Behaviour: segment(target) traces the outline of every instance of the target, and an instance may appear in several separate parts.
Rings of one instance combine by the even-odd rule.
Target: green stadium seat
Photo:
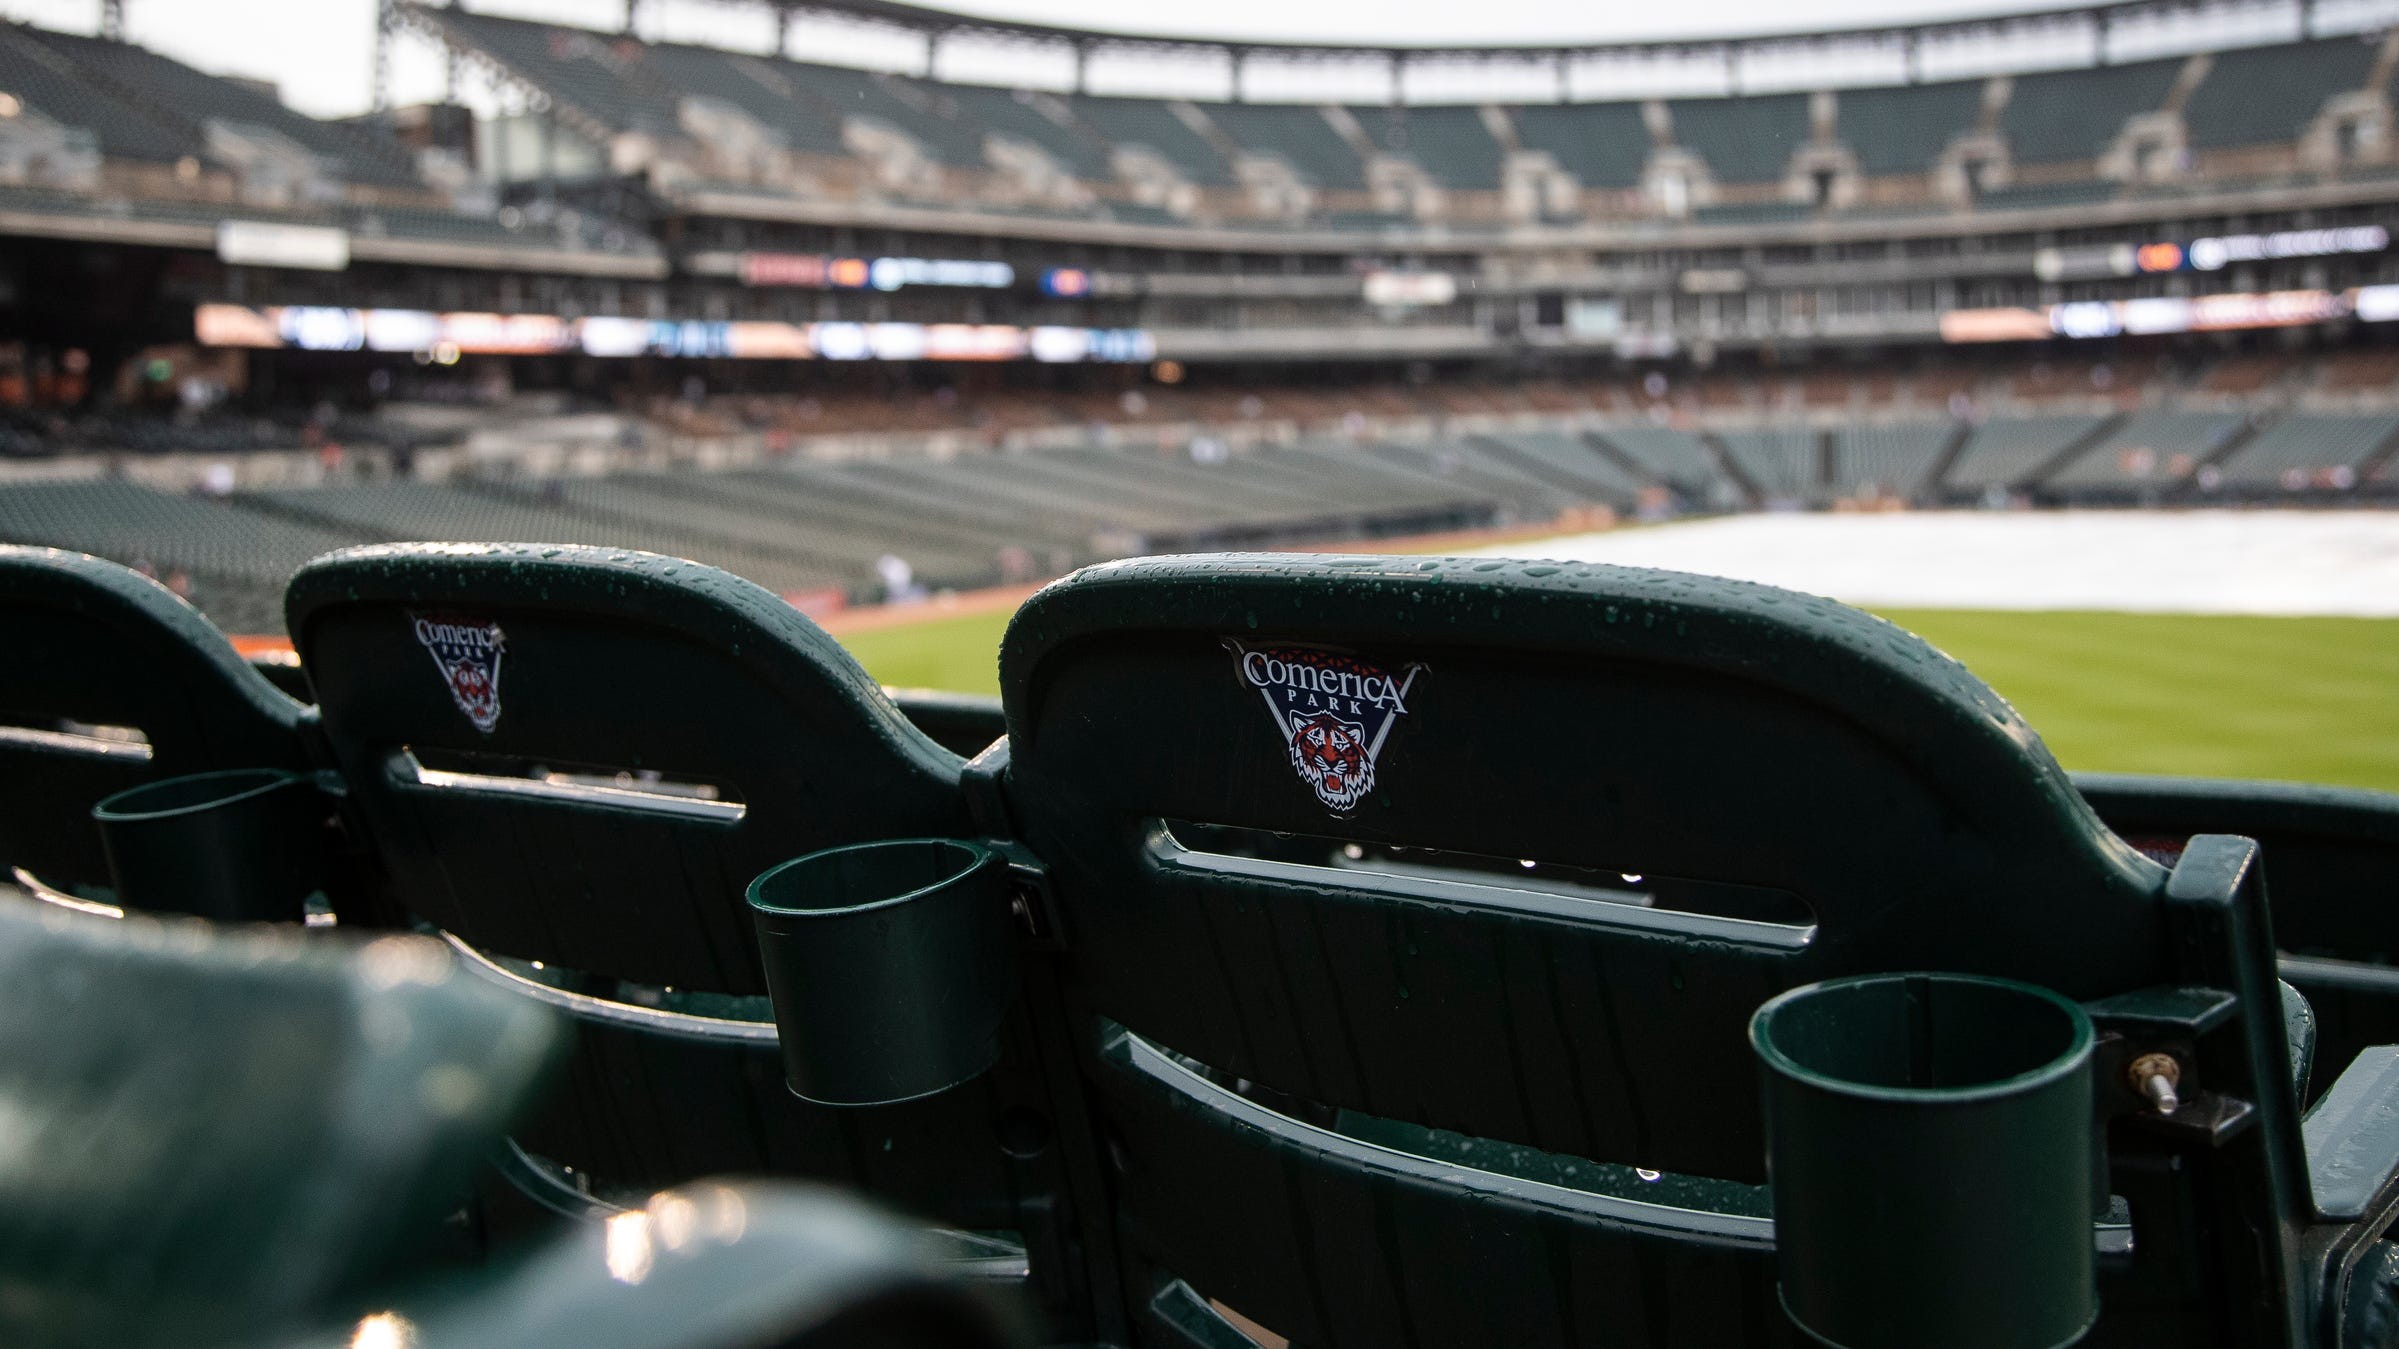
[[[223,930],[193,920],[103,919],[13,898],[0,905],[0,1091],[9,1103],[9,1145],[0,1155],[0,1338],[15,1346],[259,1344],[352,1310],[394,1279],[455,1258],[442,1225],[461,1205],[488,1146],[547,1072],[559,1040],[548,1013],[460,974],[438,942],[392,935],[361,945],[287,929]]]
[[[1446,188],[1471,191],[1498,191],[1502,187],[1504,151],[1483,121],[1480,109],[1472,106],[1352,106],[1347,110],[1368,137],[1387,153],[1416,163]]]
[[[1320,108],[1311,105],[1224,103],[1207,102],[1195,105],[1228,136],[1248,151],[1276,156],[1289,165],[1303,180],[1317,187],[1335,190],[1363,190],[1367,186],[1363,166],[1355,150],[1334,129]]]
[[[2365,87],[2377,60],[2378,44],[2369,39],[2348,37],[2215,52],[2209,72],[2191,94],[2182,110],[2192,146],[2203,149],[2298,140],[2329,99]]]
[[[105,900],[112,878],[91,808],[108,795],[144,784],[202,772],[236,769],[311,770],[311,712],[251,668],[216,627],[159,583],[117,563],[58,549],[0,545],[0,621],[17,651],[31,654],[0,667],[0,866],[22,871],[56,892]]]
[[[1147,149],[1157,153],[1194,184],[1207,187],[1232,186],[1238,179],[1217,145],[1177,117],[1167,101],[1155,99],[1077,96],[1069,101],[1078,120],[1114,142]]]
[[[731,102],[777,134],[791,149],[828,156],[847,155],[839,115],[796,96],[789,80],[774,85],[781,62],[693,45],[654,43],[641,48],[641,69],[667,83],[681,96],[702,96]]]
[[[1379,557],[1152,558],[1088,569],[1043,591],[1018,613],[1002,646],[1007,798],[1027,844],[1047,861],[1084,1072],[1113,1153],[1128,1295],[1161,1343],[1220,1343],[1224,1307],[1305,1345],[1587,1343],[1600,1325],[1621,1344],[1786,1343],[1795,1338],[1776,1305],[1758,1079],[1743,1033],[1758,1005],[1785,988],[1843,975],[1929,969],[2025,980],[2080,1000],[2119,999],[2101,1023],[2141,1045],[2169,1024],[2192,1037],[2220,1101],[2183,1117],[2247,1111],[2238,1142],[2155,1129],[2113,1134],[2114,1190],[2132,1200],[2133,1250],[2121,1224],[2101,1227],[2103,1313],[2091,1343],[2284,1342],[2380,1225],[2348,1223],[2342,1177],[2306,1161],[2354,1147],[2372,1204],[2391,1202],[2399,1145],[2346,1105],[2302,1133],[2254,843],[2196,839],[2173,874],[2109,832],[2013,710],[1954,661],[1888,623],[1820,599],[1735,582],[1613,567]],[[2238,1221],[2264,1232],[2257,1261],[2223,1260],[2168,1217],[2180,1211],[2203,1230]],[[2206,1018],[2172,1010],[2158,988],[2211,988]],[[2367,1071],[2333,1094],[2394,1106]]]
[[[1861,172],[1871,177],[1920,172],[1937,160],[1952,140],[1970,131],[1979,115],[1986,83],[1978,79],[1896,87],[1844,89],[1836,95],[1840,137],[1857,155]]]
[[[2080,773],[2074,784],[2113,830],[2164,862],[2177,859],[2185,840],[2199,833],[2236,833],[2256,839],[2264,850],[2283,978],[2307,996],[2318,1019],[2320,1052],[2327,1063],[2347,1063],[2370,1046],[2399,1042],[2399,926],[2389,919],[2394,877],[2399,877],[2399,796],[2382,792],[2281,782],[2233,781],[2132,774]]]
[[[1589,188],[1628,189],[1638,185],[1654,140],[1644,121],[1642,107],[1638,102],[1574,104],[1527,104],[1510,110],[1524,148],[1549,153],[1561,168]]]
[[[885,691],[908,722],[943,748],[964,758],[973,758],[1005,735],[1005,717],[1002,705],[996,697],[923,689],[889,689]]]
[[[583,1349],[600,1344],[613,1349],[751,1349],[1001,1349],[1024,1342],[1007,1310],[960,1281],[925,1250],[918,1234],[850,1198],[831,1191],[790,1185],[708,1183],[662,1193],[605,1225],[588,1225],[530,1254],[497,1278],[410,1295],[326,1334],[302,1337],[288,1349],[351,1349],[394,1342],[415,1349]]]
[[[2013,158],[2020,163],[2048,164],[2095,158],[2117,137],[2130,117],[2160,108],[2183,69],[2180,58],[2016,75],[2012,93],[1998,121],[2009,140]]]
[[[545,1010],[462,973],[438,941],[399,935],[358,942],[136,917],[119,923],[11,899],[0,906],[0,1078],[10,1103],[10,1145],[1,1157],[0,1332],[12,1346],[393,1345],[700,1349],[723,1345],[854,1346],[898,1343],[990,1349],[1015,1341],[1003,1316],[928,1251],[920,1235],[852,1199],[800,1186],[709,1183],[660,1194],[602,1226],[480,1264],[455,1218],[487,1149],[542,1082],[561,1047],[560,1027]]]
[[[1779,181],[1787,171],[1791,157],[1810,135],[1809,100],[1806,94],[1777,94],[1760,96],[1674,100],[1669,103],[1676,142],[1702,156],[1718,182],[1742,184]]]
[[[1015,1244],[1015,1276],[1064,1277],[1054,1246],[1064,1222],[1047,1106],[1021,1019],[1006,1028],[1003,1064],[972,1084],[915,1102],[847,1110],[810,1104],[787,1092],[744,886],[776,863],[829,846],[893,838],[977,836],[960,781],[965,762],[916,730],[832,639],[772,594],[717,569],[660,555],[567,546],[397,544],[336,552],[299,572],[288,591],[288,620],[359,817],[405,910],[453,939],[473,971],[568,1014],[578,1033],[565,1092],[518,1133],[515,1171],[527,1195],[556,1210],[610,1213],[653,1188],[718,1173],[834,1179],[959,1231]]]

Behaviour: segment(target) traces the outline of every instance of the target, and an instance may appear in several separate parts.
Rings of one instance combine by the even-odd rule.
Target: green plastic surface
[[[680,989],[747,994],[765,992],[742,887],[768,867],[818,848],[889,836],[955,836],[968,828],[957,779],[961,762],[905,723],[879,688],[819,629],[773,594],[714,568],[658,555],[567,546],[398,544],[338,551],[303,568],[288,588],[287,615],[340,765],[401,898],[412,912],[484,950]],[[423,762],[499,760],[491,776],[522,775],[533,765],[642,774],[709,786],[739,812],[678,810],[676,800],[426,786],[393,764],[403,748]],[[480,731],[455,703],[435,658],[413,629],[419,616],[496,623],[505,633],[493,729]]]
[[[122,907],[235,921],[304,922],[308,897],[324,887],[334,805],[312,776],[271,769],[234,769],[161,780],[114,794],[92,808],[110,862],[113,900]]]
[[[1853,1346],[2049,1349],[2081,1338],[2097,1315],[2094,1252],[2092,1025],[2080,1007],[2042,989],[2014,982],[1927,974],[1898,974],[1832,981],[1785,993],[1758,1010],[1750,1032],[1763,1076],[1782,1301],[1793,1320],[1830,1345]]]
[[[1005,717],[1002,705],[996,697],[923,689],[888,689],[890,697],[909,722],[945,748],[970,759],[1005,734]]]
[[[2162,987],[2213,990],[2196,1005],[2227,1007],[2195,1051],[2255,1125],[2212,1167],[2188,1156],[2201,1127],[2125,1144],[2136,1227],[2092,1233],[2103,1253],[2095,1344],[2270,1343],[2317,1305],[2303,1274],[2307,1208],[2285,1029],[2254,849],[2236,839],[2196,844],[2176,879],[2107,829],[2018,716],[1968,672],[1900,629],[1831,602],[1741,583],[1612,567],[1407,558],[1229,557],[1147,559],[1093,568],[1045,589],[1017,614],[1002,650],[1011,815],[1049,872],[1068,1015],[1084,1019],[1084,1074],[1109,1147],[1128,1302],[1160,1343],[1203,1343],[1159,1290],[1180,1285],[1308,1346],[1788,1344],[1799,1338],[1777,1303],[1772,1225],[1710,1197],[1764,1179],[1763,1109],[1743,1033],[1756,1007],[1785,988],[1844,975],[1935,969],[2023,981],[2079,1001]],[[1413,682],[1379,747],[1372,788],[1347,809],[1308,782],[1243,653],[1311,649],[1319,667]],[[1540,1159],[1562,1155],[1657,1175],[1654,1201],[1603,1191]],[[1435,1154],[1342,1134],[1350,1111],[1453,1138]]]
[[[798,1099],[786,1088],[746,886],[767,869],[819,849],[891,838],[977,836],[961,787],[963,762],[911,725],[836,643],[774,594],[716,569],[652,554],[565,546],[400,544],[329,554],[295,576],[288,594],[289,621],[362,826],[405,910],[489,956],[473,966],[489,980],[565,1011],[576,1030],[565,1090],[516,1134],[524,1149],[609,1201],[719,1173],[797,1176],[856,1186],[890,1204],[961,1230],[1021,1234],[1047,1316],[1072,1325],[1083,1304],[1049,1096],[1028,1027],[1016,1016],[1001,1026],[999,1067],[961,1089],[891,1106],[837,1110]],[[496,718],[485,732],[464,713],[414,623],[417,617],[500,627]],[[646,773],[713,792],[702,806],[642,785]],[[406,748],[424,765],[475,777],[427,780],[397,756]],[[535,768],[576,771],[565,792]],[[581,790],[630,783],[639,796]]]
[[[789,1084],[798,1096],[829,1105],[870,1105],[909,1100],[949,1089],[988,1070],[998,1058],[1000,1024],[1018,989],[1005,861],[988,847],[955,840],[888,840],[821,851],[766,871],[750,888]]]
[[[12,898],[0,903],[0,1098],[8,1103],[7,1143],[0,1156],[0,1339],[12,1346],[250,1344],[349,1307],[422,1256],[438,1223],[465,1200],[471,1171],[554,1059],[555,1025],[544,1011],[459,975],[440,944],[391,936],[360,944],[291,929],[220,930],[192,920],[104,919]]]
[[[1635,569],[1454,560],[1229,556],[1155,559],[1090,568],[1041,592],[1018,613],[1001,655],[1011,734],[1011,799],[1030,845],[1052,865],[1079,994],[1132,1031],[1229,1074],[1323,1103],[1625,1164],[1754,1182],[1764,1156],[1743,1035],[1754,1008],[1778,990],[1838,974],[1931,968],[2025,978],[2079,998],[2147,985],[2163,971],[2155,900],[2165,872],[2106,831],[2021,720],[1971,674],[1902,630],[1850,608],[1758,586]],[[1808,929],[1748,924],[1490,882],[1462,891],[1364,871],[1253,865],[1158,840],[1161,819],[1785,891],[1815,916]],[[1346,818],[1331,813],[1300,779],[1258,691],[1241,679],[1225,641],[1336,645],[1386,669],[1425,665],[1381,754],[1375,791]]]
[[[0,664],[0,874],[21,867],[50,886],[72,891],[105,891],[111,877],[90,809],[105,796],[143,783],[219,769],[266,768],[304,771],[314,766],[305,743],[310,711],[266,682],[196,610],[155,581],[119,564],[64,550],[0,545],[0,627],[20,657]],[[131,728],[146,738],[147,751],[77,731],[78,727]]]
[[[1006,1309],[944,1269],[922,1234],[835,1192],[788,1185],[706,1183],[660,1194],[641,1207],[574,1231],[477,1284],[442,1286],[402,1294],[328,1333],[294,1342],[290,1349],[356,1349],[384,1345],[423,1349],[594,1349],[1000,1349],[1025,1342]]]
[[[2233,833],[2259,841],[2273,895],[2275,935],[2284,958],[2284,976],[2305,994],[2317,1013],[2322,1061],[2337,1068],[2370,1046],[2399,1042],[2399,794],[2289,783],[2170,778],[2140,775],[2076,774],[2076,785],[2117,832],[2168,856],[2196,833]]]

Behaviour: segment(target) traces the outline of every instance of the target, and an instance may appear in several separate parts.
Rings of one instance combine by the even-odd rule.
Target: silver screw
[[[2134,1090],[2145,1099],[2159,1115],[2173,1115],[2181,1104],[2178,1092],[2180,1065],[2170,1054],[2150,1053],[2138,1057],[2127,1066],[2127,1077]]]

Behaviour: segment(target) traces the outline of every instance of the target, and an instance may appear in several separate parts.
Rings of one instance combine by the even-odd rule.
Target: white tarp
[[[2199,511],[1929,512],[1882,514],[1765,514],[1629,529],[1479,550],[1488,555],[1620,563],[1754,580],[1875,608],[2066,610],[2399,617],[2399,511]]]

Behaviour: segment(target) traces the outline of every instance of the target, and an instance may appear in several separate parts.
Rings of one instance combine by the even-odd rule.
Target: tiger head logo
[[[417,638],[432,657],[455,704],[477,730],[487,734],[493,732],[500,715],[499,678],[507,641],[497,623],[448,615],[411,616],[411,626]]]
[[[1410,664],[1400,676],[1342,651],[1302,646],[1249,649],[1228,640],[1240,679],[1260,692],[1287,746],[1292,769],[1328,809],[1346,815],[1376,790],[1379,758],[1392,729],[1409,710],[1407,700],[1424,666]]]
[[[1290,745],[1293,767],[1327,805],[1338,811],[1348,811],[1372,789],[1374,781],[1374,763],[1365,752],[1364,727],[1321,714],[1299,721]]]

